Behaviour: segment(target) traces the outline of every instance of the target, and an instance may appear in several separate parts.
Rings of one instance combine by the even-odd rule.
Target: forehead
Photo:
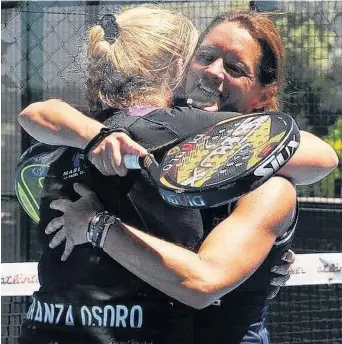
[[[252,37],[249,31],[239,26],[239,24],[235,22],[225,22],[218,25],[209,31],[202,42],[201,46],[209,46],[213,48],[218,52],[229,55],[234,56],[239,59],[252,63],[258,59],[260,55],[260,47],[256,40]]]

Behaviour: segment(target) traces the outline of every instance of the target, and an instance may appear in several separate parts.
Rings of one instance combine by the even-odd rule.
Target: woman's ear
[[[269,86],[265,86],[262,91],[260,96],[255,107],[256,108],[263,108],[267,107],[267,106],[276,94],[278,89],[277,85],[273,85]]]

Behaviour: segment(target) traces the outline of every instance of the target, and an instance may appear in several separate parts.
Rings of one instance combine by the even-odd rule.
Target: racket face
[[[44,180],[48,173],[50,165],[57,157],[61,155],[62,150],[55,147],[48,146],[40,144],[36,144],[29,148],[20,158],[16,167],[14,182],[15,192],[19,202],[25,211],[35,223],[38,223],[40,219],[39,214],[39,208],[44,186]]]
[[[299,144],[299,131],[294,121],[290,116],[280,113],[263,113],[240,116],[222,121],[200,133],[191,137],[171,149],[166,155],[160,165],[161,174],[158,182],[162,196],[167,200],[173,195],[181,199],[182,206],[197,207],[217,206],[237,198],[243,194],[252,190],[263,183],[285,164],[294,153]],[[209,192],[222,194],[216,201],[214,195]],[[196,202],[188,202],[190,198],[197,199]],[[220,199],[225,196],[226,200]],[[226,193],[221,192],[226,189]],[[203,198],[208,195],[207,199]]]
[[[40,164],[31,164],[24,167],[20,172],[16,173],[15,178],[15,191],[19,202],[25,211],[31,218],[34,222],[39,223],[39,208],[41,196],[43,190],[43,186],[44,178],[46,177],[49,166],[44,165]]]

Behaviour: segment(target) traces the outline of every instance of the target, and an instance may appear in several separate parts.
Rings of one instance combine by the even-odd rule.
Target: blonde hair
[[[90,28],[88,36],[88,65],[87,98],[92,110],[108,107],[121,108],[139,105],[168,106],[172,105],[172,93],[181,81],[185,69],[192,57],[198,38],[198,33],[191,21],[180,13],[156,7],[142,5],[119,12],[114,15],[119,29],[116,39],[112,42],[105,40],[104,28],[99,25]]]

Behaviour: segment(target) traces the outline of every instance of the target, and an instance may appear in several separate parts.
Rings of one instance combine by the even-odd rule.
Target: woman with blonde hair
[[[188,65],[192,57],[198,37],[198,33],[191,21],[179,13],[176,15],[170,10],[147,6],[139,6],[114,15],[108,14],[103,16],[99,24],[89,30],[87,50],[88,62],[88,70],[87,97],[92,110],[107,108],[127,108],[142,104],[159,107],[172,107],[173,92],[182,80],[184,72],[184,67]]]
[[[33,330],[44,338],[41,330],[52,314],[39,311],[38,304],[56,305],[57,301],[67,310],[45,337],[62,343],[61,330],[89,336],[81,342],[102,342],[135,340],[157,343],[253,343],[267,343],[267,332],[264,326],[264,318],[270,294],[268,288],[272,279],[271,268],[288,248],[293,235],[297,217],[295,189],[290,181],[277,176],[230,206],[207,211],[181,210],[163,203],[148,177],[142,174],[133,178],[133,187],[127,198],[118,189],[117,178],[103,176],[118,173],[124,176],[120,153],[135,152],[143,155],[147,152],[122,133],[112,133],[100,123],[85,117],[61,101],[33,105],[22,112],[20,122],[31,134],[52,144],[60,144],[61,137],[67,138],[67,144],[90,151],[90,159],[97,168],[81,165],[76,176],[63,173],[81,152],[71,149],[52,165],[45,186],[47,193],[42,203],[39,229],[49,234],[59,230],[45,250],[40,263],[41,290],[35,295],[23,333],[27,343],[32,342]],[[127,69],[120,67],[114,47],[122,37],[123,24],[117,15],[118,28],[111,17],[109,27],[98,28],[99,35],[90,50],[94,84],[87,83],[93,92],[92,104],[103,109],[98,118],[111,116],[106,122],[128,132],[134,139],[147,148],[195,132],[234,113],[211,113],[193,108],[165,109],[167,89],[179,83],[177,77],[172,78],[168,71],[184,71],[183,60],[151,60],[147,71],[140,66],[134,75],[127,74]],[[233,17],[225,17],[216,22],[201,40],[199,50],[190,65],[194,80],[188,88],[192,104],[208,105],[209,110],[233,107],[243,113],[266,107],[277,91],[276,70],[261,71],[266,53],[269,61],[276,52],[265,49],[257,31],[258,21],[251,13],[241,13]],[[314,141],[326,158],[324,162],[316,162],[322,169],[318,172],[312,163],[316,158],[308,151],[304,140],[304,161],[301,149],[280,173],[307,183],[322,177],[334,167],[336,159],[329,146],[308,135],[307,140]],[[162,70],[158,63],[167,65],[165,78],[174,82],[165,86],[163,77],[154,80],[153,72]],[[159,85],[147,103],[144,93],[152,81]],[[83,182],[96,191],[100,199],[88,189],[78,184],[74,186],[77,195],[72,192],[73,182]],[[89,239],[86,235],[90,227],[99,233],[98,240]],[[127,94],[127,102],[122,106],[114,100]],[[62,217],[48,208],[52,199],[51,208],[63,212]],[[68,109],[68,116],[61,115],[62,109]],[[56,200],[65,195],[72,200]],[[66,238],[65,250],[59,245]],[[312,173],[304,175],[299,167]],[[40,127],[47,128],[44,132],[37,131]],[[121,111],[113,111],[112,107],[119,107]],[[174,38],[183,37],[172,32]],[[122,184],[133,176],[128,175]],[[275,62],[276,69],[282,67]],[[104,206],[111,214],[103,211]]]

